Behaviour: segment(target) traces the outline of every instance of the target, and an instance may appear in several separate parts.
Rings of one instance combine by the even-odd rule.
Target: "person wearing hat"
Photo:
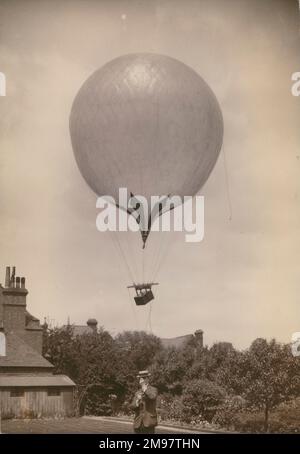
[[[156,399],[158,394],[157,389],[149,384],[150,373],[146,370],[138,372],[137,377],[139,381],[140,389],[136,392],[132,402],[131,407],[135,411],[135,416],[133,425],[135,433],[151,434],[155,433],[155,427],[157,424]]]

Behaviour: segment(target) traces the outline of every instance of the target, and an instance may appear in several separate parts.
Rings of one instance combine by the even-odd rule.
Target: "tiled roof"
[[[47,375],[39,376],[10,374],[2,374],[0,377],[0,387],[47,387],[51,386],[56,387],[66,387],[75,386],[75,383],[68,377],[64,375]]]
[[[192,334],[188,334],[190,335],[186,335],[172,338],[166,339],[168,338],[163,339],[162,337],[161,341],[163,346],[166,347],[171,347],[180,348],[193,338],[193,336]]]
[[[42,326],[41,328],[37,322],[32,320],[33,321],[29,321],[26,325],[26,330],[29,330],[42,331]]]
[[[35,351],[27,344],[14,332],[8,332],[10,333],[5,333],[6,337],[6,356],[0,356],[0,367],[23,367],[32,368],[36,367],[39,368],[53,368],[53,365],[46,360],[42,355]]]
[[[86,325],[69,325],[72,330],[73,336],[80,336],[84,334],[91,334],[94,332],[92,328]],[[68,327],[68,325],[63,325],[61,329],[62,330],[66,330]]]
[[[42,331],[43,328],[40,325],[39,319],[33,316],[26,310],[25,313],[25,321],[26,329],[41,331]]]
[[[27,310],[25,311],[26,323],[30,321],[35,321],[39,322],[39,319],[38,319],[30,314]]]

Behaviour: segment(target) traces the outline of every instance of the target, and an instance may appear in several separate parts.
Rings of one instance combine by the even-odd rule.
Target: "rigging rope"
[[[134,278],[134,276],[127,260],[123,250],[120,243],[119,239],[116,231],[116,238],[113,233],[109,231],[111,235],[115,245],[117,244],[117,249],[120,253],[120,254],[123,259],[129,274],[129,276],[133,283],[135,283]]]
[[[152,280],[153,282],[156,278],[162,266],[165,259],[166,259],[167,255],[171,242],[171,232],[169,232],[167,236],[167,239],[164,241],[162,246],[160,250],[160,254],[157,261],[156,267],[153,274]]]
[[[157,241],[156,233],[156,231],[154,235],[153,233],[149,241],[148,248],[152,250],[153,251],[150,258],[150,255],[148,255],[149,259],[151,258],[151,260],[148,260],[151,262],[148,268],[149,268],[149,281],[151,281],[153,271],[156,264],[157,259],[159,251],[159,241]],[[151,243],[152,241],[152,245]]]
[[[158,268],[160,260],[160,258],[162,254],[162,250],[164,245],[163,241],[164,237],[163,232],[159,232],[158,235],[159,235],[157,243],[157,248],[155,253],[153,262],[151,268],[152,273],[151,280],[152,281],[154,280],[154,276],[156,273],[156,269]]]
[[[138,251],[139,252],[135,246],[135,245],[130,244],[129,236],[129,232],[124,232],[124,234],[123,238],[125,238],[125,245],[127,249],[127,254],[125,254],[128,258],[128,263],[132,265],[133,273],[135,279],[134,279],[133,283],[138,282],[140,274],[140,261],[137,255]],[[131,260],[129,262],[129,258],[130,256]]]
[[[145,274],[145,249],[142,249],[142,280],[144,284]]]
[[[147,318],[146,330],[147,332],[147,328],[149,324],[149,330],[151,334],[153,334],[152,329],[152,302],[150,302],[149,305],[148,320]]]
[[[135,303],[134,305],[133,300],[130,293],[130,289],[128,288],[127,287],[128,293],[128,294],[130,305],[132,309],[133,315],[135,320],[135,324],[138,331],[139,329],[139,323],[136,310]]]

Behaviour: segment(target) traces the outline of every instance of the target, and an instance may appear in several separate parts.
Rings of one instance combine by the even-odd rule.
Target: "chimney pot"
[[[14,288],[15,286],[15,274],[16,268],[14,265],[12,268],[12,272],[10,280],[10,287]]]
[[[16,288],[20,288],[20,277],[16,277]]]
[[[96,319],[90,319],[87,321],[87,325],[95,332],[97,331],[97,325],[98,323]]]
[[[22,277],[21,280],[21,288],[25,288],[25,277]]]
[[[10,285],[10,267],[8,266],[7,265],[6,270],[5,282],[5,286],[7,289]]]

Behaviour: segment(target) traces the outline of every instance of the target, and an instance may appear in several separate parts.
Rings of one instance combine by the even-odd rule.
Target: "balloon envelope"
[[[221,148],[223,137],[223,123],[221,111],[217,99],[207,84],[193,69],[170,57],[153,54],[130,54],[112,60],[89,77],[78,92],[73,104],[70,117],[70,132],[73,149],[78,166],[86,181],[96,194],[113,196],[117,203],[119,188],[124,187],[135,195],[143,195],[149,200],[152,195],[167,195],[192,196],[203,186],[215,164]]]

